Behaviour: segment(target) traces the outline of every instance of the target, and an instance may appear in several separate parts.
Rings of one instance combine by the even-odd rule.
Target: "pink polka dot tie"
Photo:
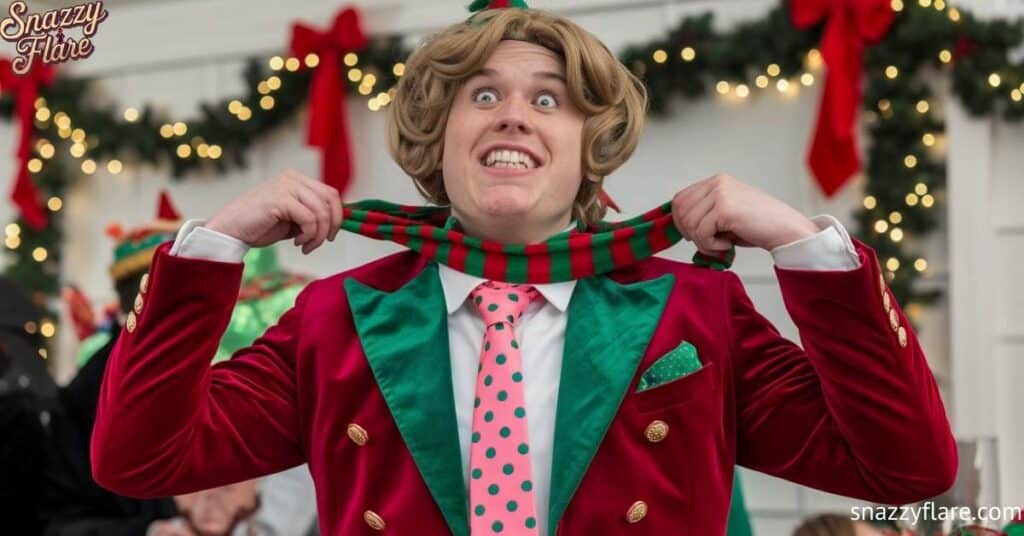
[[[470,454],[470,484],[469,488],[471,536],[498,534],[515,536],[539,534],[533,486],[524,395],[521,351],[513,327],[531,302],[541,296],[531,285],[487,281],[478,286],[470,295],[486,325],[476,385]]]

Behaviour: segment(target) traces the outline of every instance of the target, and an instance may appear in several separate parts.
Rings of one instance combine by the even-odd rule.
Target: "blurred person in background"
[[[868,523],[861,521],[853,521],[850,517],[837,514],[823,514],[805,520],[794,532],[792,536],[888,536],[888,534]]]
[[[277,534],[253,517],[260,504],[258,483],[255,479],[212,489],[179,496],[175,498],[181,516],[169,522],[178,527],[184,527],[188,534],[199,536],[269,536]]]
[[[123,328],[128,314],[135,306],[135,290],[142,284],[156,245],[173,236],[180,224],[180,216],[165,195],[161,195],[157,220],[126,231],[115,225],[108,228],[108,234],[117,240],[114,250],[114,260],[109,270],[118,298],[119,306],[108,328],[93,335],[82,345],[92,350],[79,357],[79,371],[69,384],[59,389],[59,410],[53,414],[50,437],[45,447],[47,460],[39,514],[45,521],[45,535],[51,536],[192,536],[186,527],[169,521],[180,513],[172,497],[139,499],[125,497],[100,488],[92,478],[90,459],[90,439],[95,421],[98,396],[109,356]]]
[[[92,478],[89,457],[89,440],[95,420],[97,400],[109,356],[131,313],[139,308],[135,293],[142,284],[156,245],[174,237],[182,218],[166,193],[161,193],[156,220],[125,231],[113,224],[107,233],[117,240],[110,272],[120,305],[107,329],[96,332],[79,346],[85,350],[79,358],[80,371],[68,385],[60,390],[61,411],[56,415],[49,450],[45,504],[46,536],[84,536],[88,535],[139,536],[302,536],[315,529],[315,496],[308,470],[304,466],[267,477],[259,484],[254,480],[170,498],[134,499],[113,494],[97,486]],[[229,359],[234,339],[251,331],[262,332],[288,307],[306,279],[280,270],[272,248],[251,251],[246,260],[247,285],[243,289],[234,318],[215,361]],[[264,508],[257,509],[260,490],[265,491]]]
[[[39,534],[41,522],[35,515],[43,463],[42,446],[47,439],[47,426],[54,407],[57,388],[39,351],[42,346],[42,340],[39,334],[40,314],[24,290],[9,278],[0,276],[0,517],[3,521],[3,533],[31,536]]]

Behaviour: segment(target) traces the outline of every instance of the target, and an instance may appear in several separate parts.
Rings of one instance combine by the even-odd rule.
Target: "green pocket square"
[[[688,341],[684,341],[675,348],[659,358],[642,373],[636,392],[641,392],[675,380],[701,369],[702,365],[695,346]]]

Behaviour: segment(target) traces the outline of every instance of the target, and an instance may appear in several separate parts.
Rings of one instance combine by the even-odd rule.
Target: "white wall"
[[[159,2],[106,2],[111,17],[99,27],[94,56],[69,68],[103,78],[97,100],[109,98],[123,107],[155,103],[180,120],[195,115],[198,102],[240,93],[242,60],[252,54],[268,56],[283,50],[291,21],[300,18],[322,25],[339,4],[322,0],[292,3],[265,2],[256,7],[242,0],[184,0]],[[984,214],[989,204],[1001,218],[984,228],[1000,245],[987,272],[994,278],[972,281],[996,281],[1006,290],[979,303],[976,298],[951,321],[946,299],[923,313],[920,336],[947,400],[954,400],[950,412],[960,433],[999,435],[1007,448],[1018,445],[1016,455],[1003,450],[1009,472],[1002,491],[1011,504],[1024,504],[1024,468],[1015,465],[1024,433],[1014,431],[1010,389],[1024,380],[1024,366],[1018,357],[1024,345],[1024,326],[1006,321],[1024,315],[1024,285],[1014,268],[1024,261],[1024,221],[1015,209],[1024,198],[1019,172],[1024,128],[985,122],[989,139],[980,143],[951,134],[972,163],[991,167],[991,193],[974,191],[970,213]],[[634,158],[608,180],[608,190],[629,216],[654,207],[688,184],[722,170],[759,187],[809,215],[829,212],[848,224],[861,198],[862,176],[829,201],[820,196],[804,164],[820,90],[820,82],[790,98],[772,91],[740,103],[718,98],[675,102],[676,114],[667,120],[652,120]],[[237,194],[289,167],[316,177],[319,157],[304,146],[304,113],[285,128],[257,144],[250,154],[250,167],[224,176],[196,175],[183,182],[170,181],[168,170],[128,163],[119,177],[100,172],[78,178],[65,197],[67,243],[64,281],[77,283],[99,302],[113,297],[106,270],[111,258],[111,244],[102,231],[112,220],[132,225],[152,218],[158,190],[168,188],[186,217],[206,217]],[[720,27],[761,15],[776,3],[770,0],[738,0],[715,2],[627,2],[607,0],[534,0],[530,5],[562,11],[605,41],[612,50],[660,35],[681,15],[715,9]],[[380,198],[409,203],[420,203],[410,182],[388,157],[384,145],[383,114],[370,112],[361,99],[348,99],[358,175],[347,199]],[[760,535],[787,534],[806,513],[824,510],[845,511],[852,502],[746,471],[747,499]],[[461,2],[435,3],[389,0],[385,2],[361,1],[368,33],[404,31],[419,35],[466,16]],[[289,246],[280,249],[286,268],[325,276],[399,249],[391,244],[346,234],[306,258]],[[759,309],[775,322],[785,336],[798,341],[797,333],[784,308],[767,252],[742,249],[735,267]],[[929,261],[927,284],[948,287],[946,228],[922,246]],[[951,357],[949,333],[975,339],[988,336],[974,327],[987,320],[992,330],[991,352],[977,357],[974,345]],[[63,380],[73,374],[71,329],[63,329],[57,371]],[[0,123],[0,155],[13,152],[12,125]],[[666,254],[686,261],[693,249],[681,243]],[[0,202],[0,224],[13,218],[11,205]],[[12,176],[9,159],[0,158],[0,178]],[[970,189],[964,176],[972,167],[951,168]],[[993,404],[986,407],[969,402],[979,395]],[[980,361],[988,364],[984,375],[972,368]],[[951,130],[970,122],[951,122]],[[1005,379],[993,389],[996,377]]]
[[[951,325],[950,339],[954,421],[958,435],[963,438],[994,438],[997,443],[1000,480],[998,501],[1004,505],[1024,505],[1024,435],[1020,413],[1020,386],[1024,376],[1024,284],[1020,268],[1024,258],[1024,214],[1020,209],[1024,196],[1024,127],[1020,123],[1010,124],[998,118],[972,118],[955,102],[947,102],[947,114],[950,150],[948,193]],[[964,3],[982,17],[1018,18],[1024,16],[1024,3],[1020,0],[975,0]],[[1015,50],[1014,59],[1019,62],[1024,55],[1024,50]]]

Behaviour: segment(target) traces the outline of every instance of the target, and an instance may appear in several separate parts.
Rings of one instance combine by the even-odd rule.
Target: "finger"
[[[317,215],[317,237],[310,246],[309,251],[311,251],[320,245],[329,235],[331,231],[331,210],[329,206],[325,210],[321,210],[321,204],[328,205],[328,201],[314,201],[313,197],[328,199],[324,194],[335,190],[327,185],[293,169],[287,169],[281,175],[292,182],[292,187],[298,190],[303,190],[309,193],[299,194],[300,200]],[[295,245],[299,245],[298,239]]]
[[[724,237],[729,233],[719,233],[718,216],[720,213],[712,208],[704,217],[699,224],[695,233],[696,237],[695,242],[701,251],[707,253],[713,253],[726,250],[733,244],[729,240]]]
[[[340,195],[336,195],[338,196],[331,200],[330,205],[332,213],[332,228],[331,241],[335,240],[338,233],[341,229],[341,225],[344,220],[344,213]]]
[[[330,218],[330,231],[328,235],[328,240],[334,241],[337,234],[340,230],[340,226],[343,219],[343,208],[340,194],[337,189],[332,186],[319,182],[315,182],[314,186],[321,194],[322,198],[328,207]]]
[[[706,215],[713,209],[715,200],[714,196],[710,195],[705,196],[695,200],[689,207],[686,213],[680,216],[682,221],[683,233],[692,241],[696,244],[698,227]]]
[[[316,233],[307,245],[308,251],[312,251],[324,243],[330,230],[329,225],[330,216],[327,207],[316,194],[313,190],[301,186],[299,195],[299,199],[316,217]]]
[[[678,193],[679,199],[681,205],[688,206],[694,204],[699,199],[706,197],[714,186],[713,176],[701,180],[689,185]]]
[[[288,220],[298,226],[299,230],[294,239],[294,244],[297,246],[307,244],[316,233],[316,215],[296,197],[291,197],[285,201],[284,209]]]
[[[336,188],[319,181],[303,177],[301,179],[303,184],[307,186],[317,194],[327,208],[327,212],[328,218],[326,239],[333,241],[336,235],[339,230],[343,215],[341,199],[340,195]]]
[[[307,253],[319,247],[326,238],[329,232],[330,218],[329,210],[326,204],[320,197],[315,190],[304,185],[299,185],[296,194],[297,198],[315,215],[315,225],[316,229],[312,238],[305,244],[304,253]]]
[[[705,179],[689,185],[675,195],[673,201],[673,220],[681,234],[688,240],[692,240],[691,233],[687,231],[687,216],[695,211],[693,207],[702,199],[705,198],[710,190],[711,184],[710,179]],[[695,224],[689,226],[694,228]]]

